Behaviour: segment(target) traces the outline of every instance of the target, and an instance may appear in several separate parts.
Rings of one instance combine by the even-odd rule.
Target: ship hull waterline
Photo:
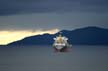
[[[64,46],[60,49],[59,50],[56,46],[52,47],[54,48],[55,52],[68,52],[69,47],[65,46]]]

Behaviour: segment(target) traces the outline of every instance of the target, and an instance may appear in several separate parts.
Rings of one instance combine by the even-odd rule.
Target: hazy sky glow
[[[71,30],[84,27],[91,26],[95,26],[99,27],[108,28],[108,0],[0,0],[0,36],[0,44],[7,44],[7,43],[21,39],[27,36],[36,35],[42,32],[44,33],[47,32],[43,30],[45,30],[49,31],[56,30],[54,32],[58,31],[56,29],[62,30],[63,29]],[[11,34],[16,36],[17,34],[17,38],[11,39],[10,40],[10,35],[8,37],[7,34]],[[41,31],[37,33],[34,31],[39,31],[37,30],[41,30]],[[31,35],[28,34],[30,33]],[[25,32],[27,33],[24,33]]]
[[[14,41],[23,39],[24,38],[28,36],[39,35],[45,34],[46,33],[53,34],[59,31],[58,29],[51,29],[53,30],[48,30],[44,31],[40,30],[36,31],[10,31],[12,32],[8,31],[1,31],[0,34],[1,34],[0,37],[0,44],[5,45]]]

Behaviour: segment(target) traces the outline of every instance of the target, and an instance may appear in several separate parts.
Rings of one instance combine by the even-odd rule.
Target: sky
[[[79,28],[91,26],[95,26],[104,28],[108,28],[108,0],[0,0],[0,45],[4,45],[10,43],[14,41],[20,40],[28,36],[36,35],[41,34],[48,33],[53,34],[59,31],[60,30],[73,30]]]

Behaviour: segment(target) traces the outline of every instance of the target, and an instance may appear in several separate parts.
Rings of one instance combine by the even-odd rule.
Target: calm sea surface
[[[58,52],[54,52],[53,48],[50,46],[23,46],[17,47],[11,46],[13,47],[0,47],[0,71],[108,71],[108,46],[73,46],[73,48],[68,52],[63,53],[62,51],[62,53]]]

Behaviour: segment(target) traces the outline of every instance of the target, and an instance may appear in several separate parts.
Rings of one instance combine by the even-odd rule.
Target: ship
[[[60,33],[57,37],[56,35],[56,38],[52,38],[54,39],[53,47],[55,51],[60,52],[67,52],[68,51],[70,47],[71,47],[73,46],[68,43],[68,38],[64,36],[63,37],[60,31]]]

